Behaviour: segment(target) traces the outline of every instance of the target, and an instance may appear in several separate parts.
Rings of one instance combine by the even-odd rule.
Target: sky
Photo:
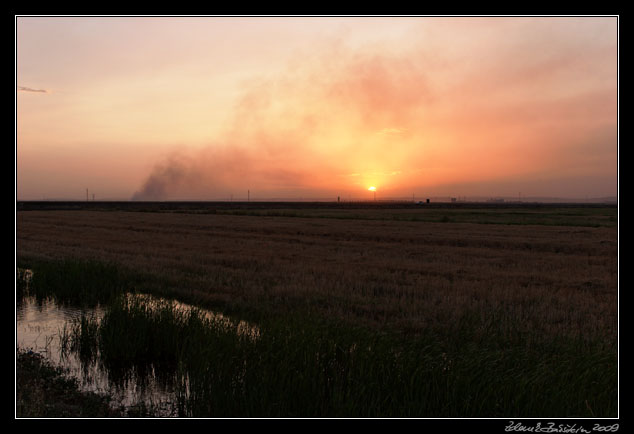
[[[429,197],[498,197],[502,196],[582,198],[618,195],[617,17],[53,17],[17,16],[15,42],[16,120],[16,200],[66,199],[86,200],[86,188],[98,200],[196,200],[287,199]]]

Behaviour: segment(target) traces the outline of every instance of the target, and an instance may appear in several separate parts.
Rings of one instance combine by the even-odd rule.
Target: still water
[[[91,361],[80,360],[78,353],[64,349],[63,340],[64,331],[68,331],[73,324],[80,320],[82,316],[92,318],[98,323],[104,317],[105,309],[100,306],[88,309],[57,304],[53,299],[39,300],[34,297],[26,296],[18,300],[16,307],[16,345],[19,350],[36,352],[47,358],[53,365],[63,368],[68,376],[77,379],[80,390],[108,394],[112,397],[111,406],[122,409],[125,414],[135,406],[142,405],[151,410],[151,415],[162,416],[179,416],[177,403],[187,392],[187,387],[176,390],[174,384],[183,384],[183,378],[165,382],[165,376],[151,370],[141,377],[133,373],[121,382],[121,378],[113,379],[100,361],[99,354]],[[217,312],[196,310],[207,316],[225,321],[228,327],[232,327],[236,333],[246,335],[252,339],[258,339],[259,329],[245,322],[234,323]],[[148,303],[159,303],[165,300],[146,295],[127,295],[140,299]],[[174,302],[177,309],[187,311],[195,307],[184,303]]]

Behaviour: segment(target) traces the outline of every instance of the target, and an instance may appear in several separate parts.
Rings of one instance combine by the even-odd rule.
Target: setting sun
[[[83,200],[87,187],[103,200],[224,200],[231,197],[269,198],[331,200],[341,195],[351,197],[380,185],[383,198],[462,195],[486,198],[496,195],[515,197],[520,190],[526,196],[615,197],[617,189],[617,20],[613,17],[501,18],[367,17],[55,17],[26,16],[16,18],[16,178],[16,192],[18,199],[67,198]]]

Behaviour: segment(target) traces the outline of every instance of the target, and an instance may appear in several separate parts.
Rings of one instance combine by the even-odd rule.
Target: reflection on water
[[[68,375],[77,379],[80,390],[108,394],[113,398],[111,405],[129,410],[133,406],[142,404],[158,416],[179,416],[177,404],[188,391],[188,374],[168,373],[157,372],[152,365],[146,373],[128,372],[125,377],[114,377],[103,365],[98,354],[90,360],[81,359],[77,352],[65,349],[64,336],[72,326],[81,320],[82,316],[92,318],[98,325],[106,312],[103,306],[87,309],[61,305],[51,299],[37,300],[34,296],[17,297],[16,314],[16,344],[18,349],[40,353],[56,366],[62,367]],[[259,328],[242,321],[236,324],[221,314],[200,309],[184,303],[171,302],[175,309],[184,312],[188,312],[194,309],[202,316],[221,323],[238,334],[246,336],[252,340],[259,338]],[[138,300],[150,306],[167,301],[147,295],[127,294],[128,300]],[[24,281],[28,284],[31,274],[22,270],[22,277],[28,277]],[[178,391],[176,385],[180,386]]]
[[[239,335],[247,336],[253,340],[259,337],[260,332],[258,327],[245,321],[239,321],[237,324],[232,320],[226,317],[221,313],[199,308],[186,303],[175,301],[170,301],[147,294],[126,294],[127,301],[139,301],[148,306],[152,307],[159,306],[167,301],[173,306],[175,310],[186,314],[192,311],[197,312],[202,318],[212,320],[217,324],[221,323],[228,329],[232,329]]]

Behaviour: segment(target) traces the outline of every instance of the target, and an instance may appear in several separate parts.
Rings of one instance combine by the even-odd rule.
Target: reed
[[[52,297],[60,304],[68,303],[76,305],[93,306],[104,303],[129,288],[130,282],[122,273],[121,268],[112,263],[106,263],[95,260],[86,260],[64,259],[54,261],[26,260],[22,262],[25,268],[38,270],[32,276],[28,289],[28,294],[40,300]],[[21,282],[18,286],[25,286]]]
[[[96,332],[90,327],[77,327],[71,338],[80,344],[70,346],[79,352],[90,339],[99,351],[104,365],[120,381],[153,373],[164,383],[178,390],[180,415],[199,417],[592,417],[596,415],[611,417],[616,414],[616,358],[601,345],[567,339],[549,339],[528,345],[519,341],[503,341],[501,332],[475,342],[469,333],[441,336],[430,333],[408,338],[392,333],[382,333],[316,317],[294,316],[272,319],[261,324],[257,340],[239,334],[224,321],[210,319],[197,310],[181,311],[170,301],[150,302],[143,298],[121,297],[110,304]]]
[[[78,354],[83,363],[88,364],[96,359],[98,353],[97,336],[99,325],[97,319],[92,315],[82,314],[81,316],[70,321],[64,324],[63,328],[59,331],[60,349],[63,355],[73,352]]]

